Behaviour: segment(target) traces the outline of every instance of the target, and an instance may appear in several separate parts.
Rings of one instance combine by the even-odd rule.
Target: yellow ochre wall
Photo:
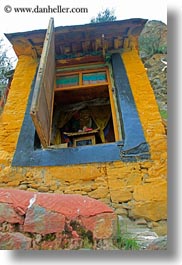
[[[167,211],[167,184],[166,180],[167,176],[167,142],[165,132],[152,89],[147,76],[146,71],[138,55],[136,50],[123,52],[122,56],[141,121],[146,139],[150,147],[151,159],[147,161],[131,162],[125,163],[120,161],[116,162],[54,167],[11,167],[11,164],[21,128],[33,78],[36,71],[37,63],[31,56],[20,56],[15,72],[7,102],[4,111],[0,117],[0,187],[13,188],[32,191],[48,192],[71,193],[86,195],[103,201],[108,204],[113,206],[118,214],[128,215],[133,218],[144,218],[148,220],[156,221],[166,219]]]

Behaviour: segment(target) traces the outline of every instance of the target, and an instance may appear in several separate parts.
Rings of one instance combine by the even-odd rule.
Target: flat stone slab
[[[61,194],[41,193],[37,192],[37,193],[26,191],[10,189],[0,189],[0,202],[11,204],[16,211],[21,215],[25,214],[28,208],[29,208],[34,204],[41,206],[45,208],[62,214],[71,218],[78,216],[93,216],[102,213],[113,213],[113,210],[105,204],[100,201],[85,196],[70,194]]]

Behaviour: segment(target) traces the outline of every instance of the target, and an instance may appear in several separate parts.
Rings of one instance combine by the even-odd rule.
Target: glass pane
[[[69,76],[62,76],[57,78],[56,82],[56,86],[59,87],[68,87],[75,86],[79,85],[79,76],[77,75],[71,75]]]
[[[95,73],[95,72],[93,73],[83,74],[83,84],[95,84],[100,83],[107,82],[106,72],[105,74],[105,72],[99,72]]]

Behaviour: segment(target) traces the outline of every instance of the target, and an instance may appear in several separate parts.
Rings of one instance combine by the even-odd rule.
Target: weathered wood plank
[[[55,75],[55,54],[54,31],[54,21],[51,17],[45,38],[44,44],[41,57],[35,84],[30,114],[34,123],[37,132],[43,147],[50,145],[51,127],[52,121],[53,103],[54,97]]]

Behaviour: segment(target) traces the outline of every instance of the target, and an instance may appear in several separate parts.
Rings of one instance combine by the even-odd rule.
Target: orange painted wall
[[[25,190],[33,191],[83,194],[101,200],[114,207],[117,213],[129,216],[133,218],[142,218],[155,221],[166,219],[167,215],[167,148],[167,143],[166,136],[153,91],[146,74],[146,71],[140,59],[136,49],[122,53],[122,56],[143,128],[146,139],[150,147],[151,159],[147,161],[141,161],[129,163],[120,162],[88,164],[83,165],[52,167],[12,167],[11,164],[20,132],[33,79],[36,71],[37,63],[31,56],[20,56],[15,72],[7,102],[3,113],[0,117],[1,128],[0,133],[0,187],[8,187]]]

